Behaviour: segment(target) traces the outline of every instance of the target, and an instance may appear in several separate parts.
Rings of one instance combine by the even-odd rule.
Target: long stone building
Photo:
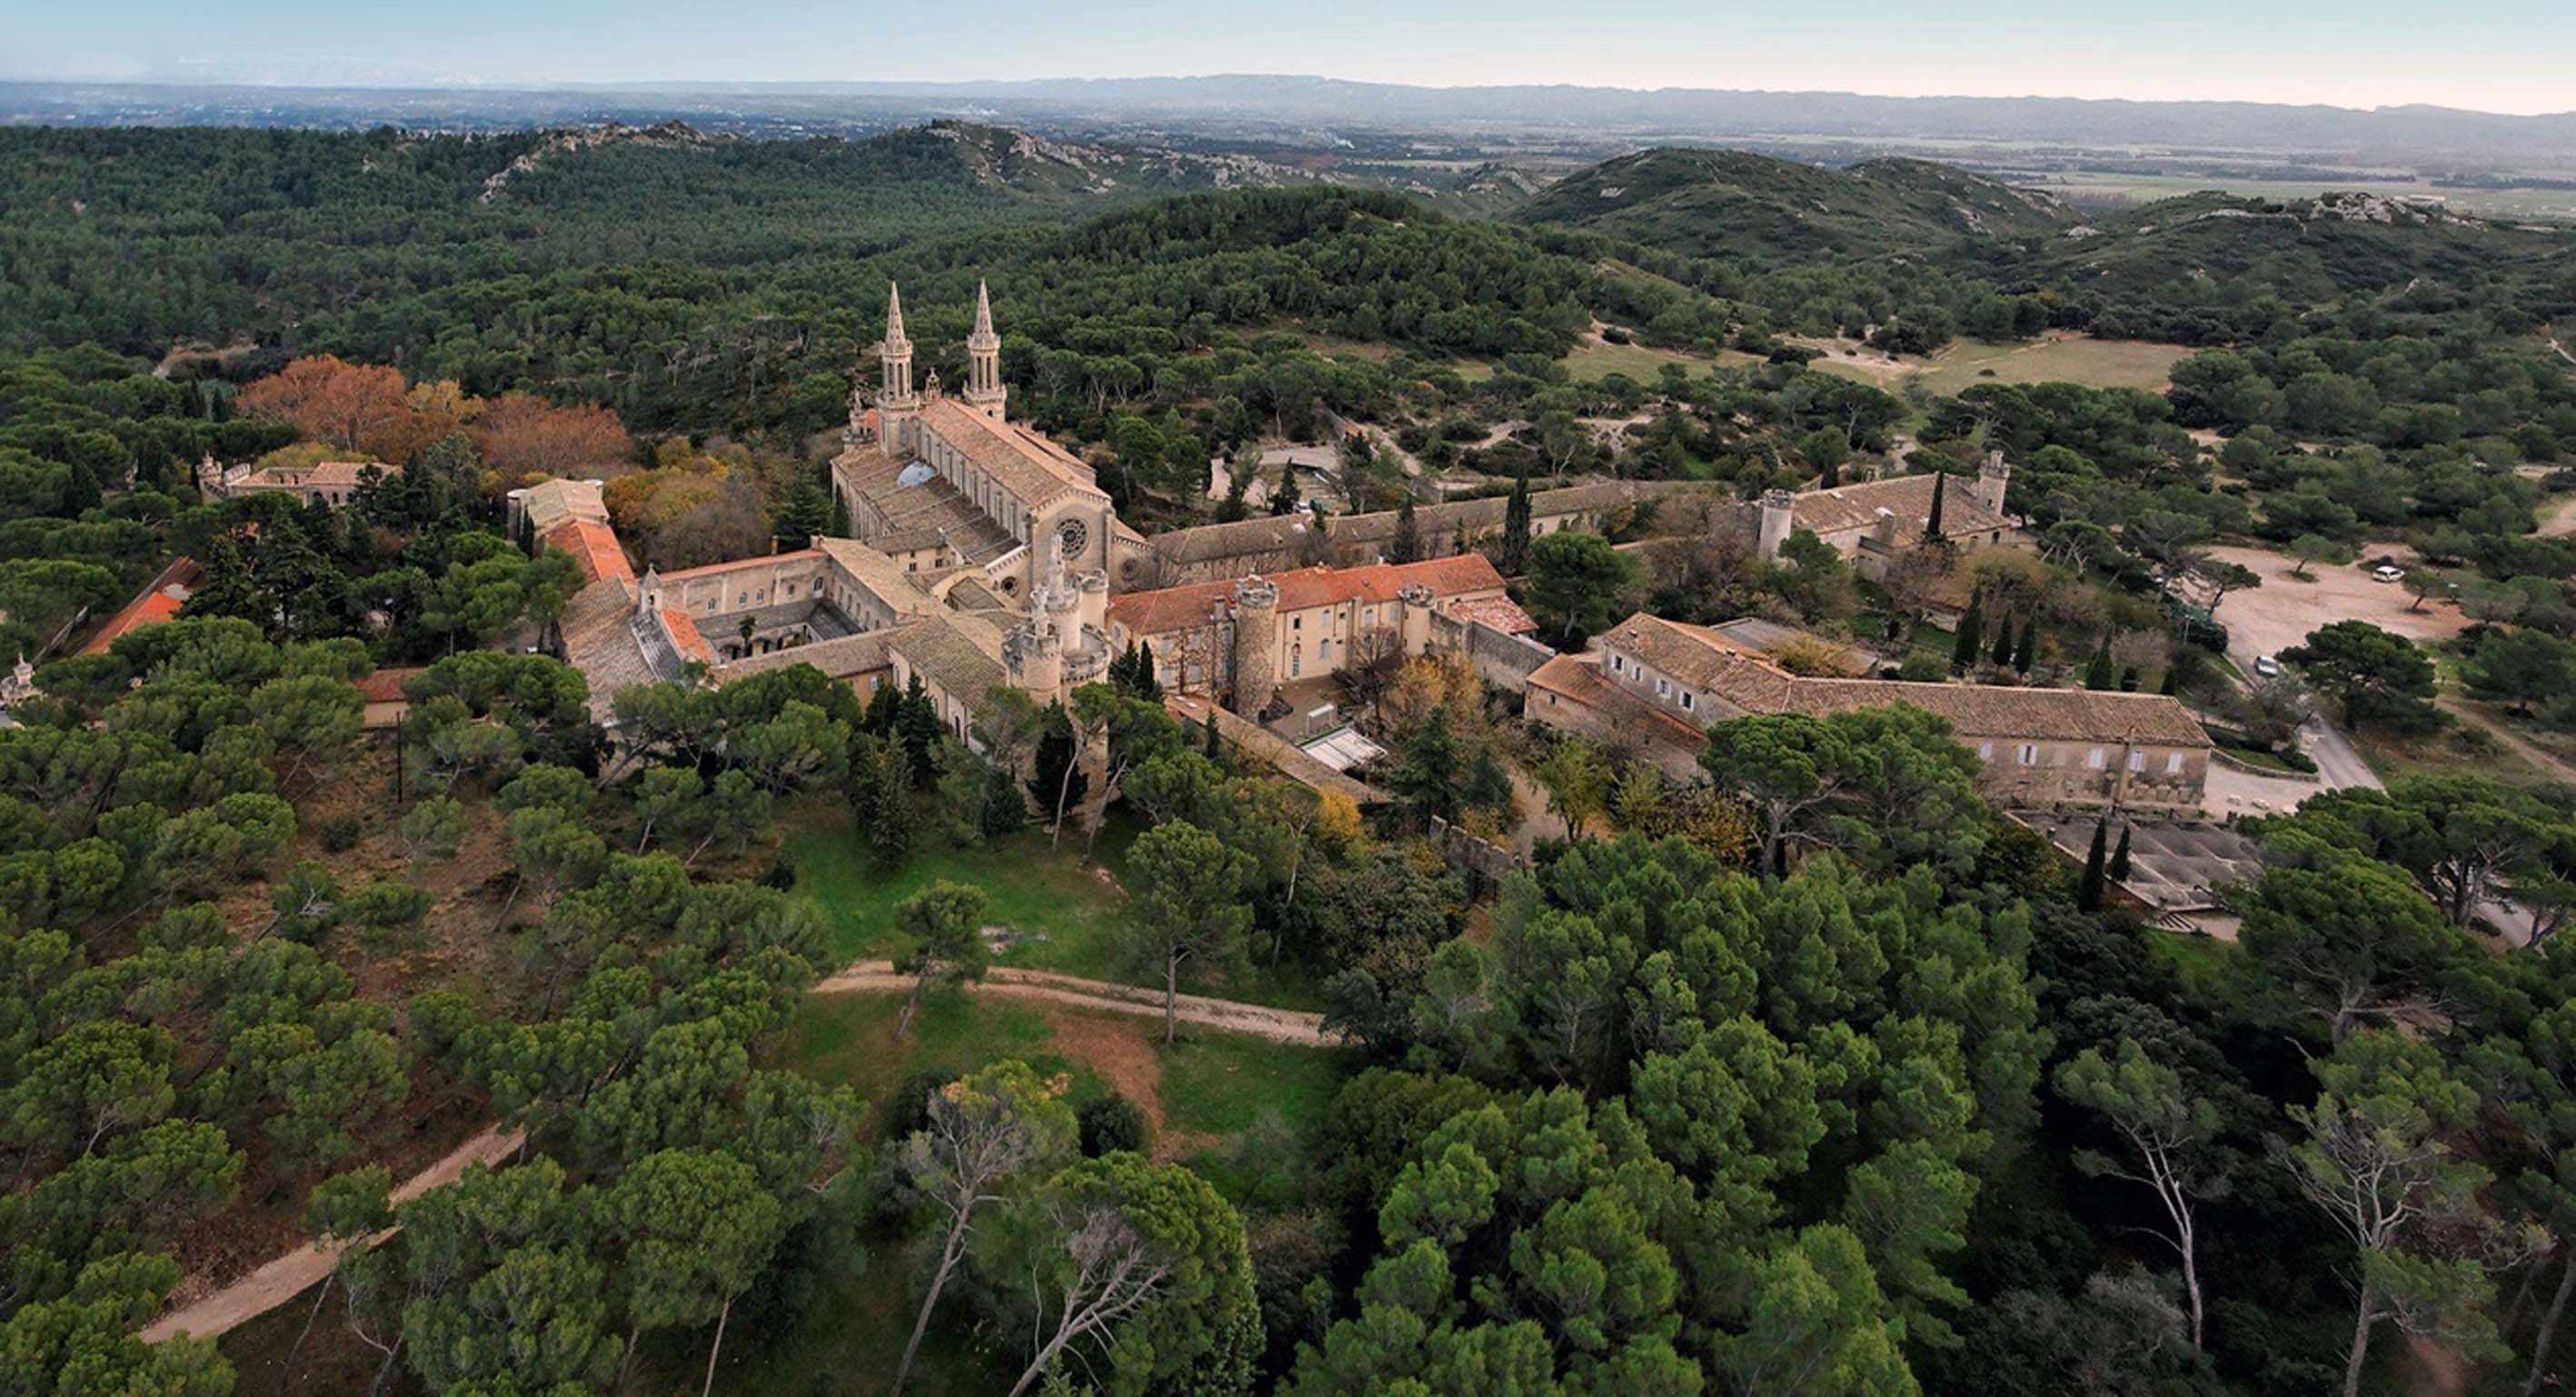
[[[1154,655],[1158,676],[1168,692],[1219,698],[1240,715],[1258,716],[1273,707],[1282,688],[1434,648],[1436,620],[1478,621],[1504,634],[1525,634],[1536,627],[1506,593],[1504,580],[1483,555],[1473,553],[1412,563],[1310,568],[1119,595],[1106,608],[1111,645],[1146,644]]]
[[[1533,720],[1641,754],[1678,779],[1695,780],[1710,723],[1762,712],[1825,714],[1903,703],[1940,715],[1981,760],[1980,791],[1995,804],[2023,809],[2071,805],[2196,810],[2202,807],[2212,742],[2190,711],[2169,696],[2063,689],[1795,676],[1757,650],[1715,631],[1640,613],[1597,638],[1595,654],[1553,657],[1529,676],[1525,713]]]

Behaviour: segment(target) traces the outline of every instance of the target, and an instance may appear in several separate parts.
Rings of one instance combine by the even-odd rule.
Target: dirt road
[[[248,1275],[158,1319],[143,1329],[140,1336],[149,1343],[185,1334],[207,1337],[218,1336],[295,1298],[331,1273],[338,1251],[309,1242],[270,1261]],[[520,1134],[495,1127],[481,1133],[391,1191],[392,1201],[401,1202],[458,1178],[470,1163],[494,1163],[519,1148]],[[367,1245],[379,1244],[399,1229],[389,1229],[367,1240]]]
[[[1150,989],[1026,969],[993,966],[982,981],[972,987],[975,993],[1053,1002],[1083,1008],[1159,1018],[1164,1011],[1162,994]],[[1324,1033],[1321,1015],[1185,994],[1176,1001],[1175,1016],[1180,1021],[1305,1046],[1326,1047],[1339,1045],[1339,1036]],[[888,961],[859,962],[815,986],[815,994],[909,991],[913,977],[896,973]]]
[[[141,1332],[147,1342],[186,1334],[215,1337],[290,1301],[324,1279],[335,1265],[336,1251],[310,1242],[267,1262],[252,1273],[160,1317]],[[1082,1009],[1160,1019],[1164,1009],[1161,995],[1149,989],[1031,970],[995,966],[975,989],[978,993],[1041,1001]],[[1321,1015],[1183,994],[1174,1007],[1178,1020],[1302,1046],[1333,1047],[1342,1040],[1323,1031]],[[494,1163],[519,1148],[519,1133],[493,1126],[393,1190],[396,1203],[457,1179],[471,1162]],[[913,983],[883,960],[857,963],[817,984],[815,994],[903,992]],[[394,1234],[390,1228],[367,1241],[374,1246]]]

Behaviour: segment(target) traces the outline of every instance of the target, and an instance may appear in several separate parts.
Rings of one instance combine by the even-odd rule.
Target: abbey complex
[[[1802,677],[1715,633],[1636,617],[1578,656],[1548,650],[1480,550],[1501,535],[1505,499],[1434,503],[1414,510],[1417,558],[1391,562],[1396,514],[1291,514],[1143,535],[1122,522],[1090,465],[1010,414],[989,297],[979,288],[964,385],[917,382],[898,289],[891,289],[874,378],[853,390],[846,447],[831,462],[831,482],[851,532],[794,552],[634,576],[593,486],[553,481],[514,501],[544,541],[570,552],[588,580],[559,623],[562,653],[591,679],[592,703],[603,720],[620,688],[701,668],[713,684],[786,664],[809,664],[861,691],[919,682],[953,735],[967,739],[986,693],[1007,684],[1044,706],[1099,678],[1129,646],[1149,651],[1168,693],[1219,703],[1250,723],[1311,711],[1341,672],[1407,655],[1459,654],[1489,680],[1528,693],[1530,717],[1636,749],[1681,776],[1691,770],[1706,722],[1747,712],[1828,709],[1907,700],[1937,704],[1984,760],[1989,793],[2007,803],[2199,807],[2210,742],[2184,708],[2166,696]],[[1655,541],[1731,533],[1770,556],[1807,531],[1873,579],[1932,532],[1965,549],[2015,546],[2019,536],[2003,507],[2009,469],[1997,453],[1973,485],[1950,493],[1947,480],[1912,475],[1734,502],[1693,484],[1610,482],[1533,492],[1530,534],[1581,529]]]

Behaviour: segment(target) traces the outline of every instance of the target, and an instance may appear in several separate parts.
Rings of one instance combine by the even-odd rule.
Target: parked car
[[[2404,570],[2394,564],[2384,564],[2375,568],[2371,575],[2377,581],[2384,583],[2394,583],[2400,581],[2405,575]]]
[[[2254,670],[2257,675],[2263,677],[2277,677],[2282,671],[2282,667],[2276,657],[2269,655],[2257,656],[2254,665]]]

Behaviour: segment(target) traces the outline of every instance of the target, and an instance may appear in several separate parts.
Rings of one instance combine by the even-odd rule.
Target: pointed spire
[[[984,281],[979,278],[978,295],[973,333],[978,336],[988,336],[994,334],[988,291]]]
[[[890,280],[889,287],[889,303],[887,317],[886,339],[889,344],[900,342],[905,338],[904,326],[898,286]]]

